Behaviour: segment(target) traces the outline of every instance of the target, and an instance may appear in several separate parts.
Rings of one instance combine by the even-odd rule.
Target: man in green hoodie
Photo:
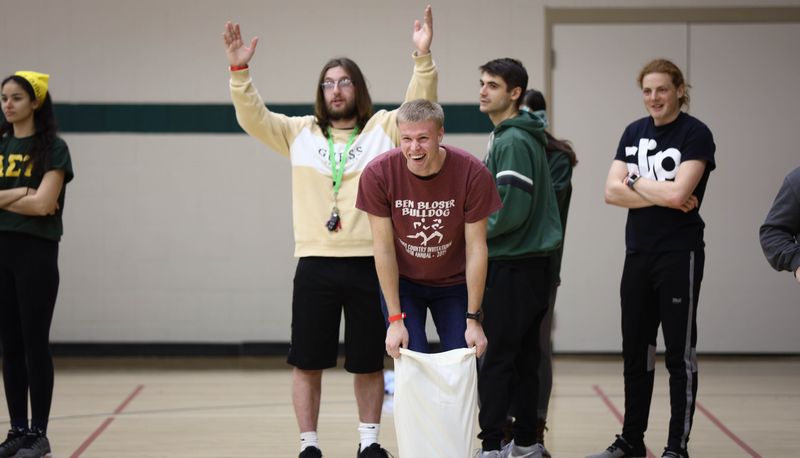
[[[481,67],[480,110],[488,115],[495,127],[490,139],[489,151],[484,161],[494,178],[504,207],[489,217],[487,236],[489,263],[482,309],[484,331],[489,343],[480,369],[478,386],[481,408],[479,417],[482,445],[478,457],[541,458],[545,452],[543,445],[536,440],[540,324],[548,308],[550,256],[562,243],[562,231],[558,208],[544,148],[546,141],[544,121],[534,113],[518,110],[528,82],[527,72],[519,60],[504,58],[490,61]],[[504,423],[510,410],[514,413],[513,440],[508,444],[502,444]]]

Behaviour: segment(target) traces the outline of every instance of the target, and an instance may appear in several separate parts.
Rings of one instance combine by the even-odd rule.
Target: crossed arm
[[[21,187],[0,191],[0,207],[1,209],[28,216],[44,216],[53,214],[59,209],[58,202],[58,198],[61,192],[64,181],[64,170],[52,170],[45,173],[43,178],[39,187],[35,189],[31,188]]]
[[[632,189],[625,184],[628,174],[627,166],[624,161],[614,160],[608,174],[605,190],[605,201],[609,204],[631,209],[653,206],[660,206],[688,212],[694,210],[699,204],[698,199],[692,194],[703,175],[707,162],[700,160],[689,160],[681,163],[674,181],[659,181],[643,177],[639,178]]]

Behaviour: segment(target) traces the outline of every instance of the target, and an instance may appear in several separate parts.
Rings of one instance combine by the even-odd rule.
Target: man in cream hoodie
[[[361,172],[372,158],[397,146],[399,141],[395,110],[373,113],[371,100],[363,75],[355,62],[346,58],[331,59],[322,69],[317,89],[314,115],[293,117],[271,112],[264,104],[250,77],[248,65],[256,49],[257,37],[247,46],[242,39],[239,25],[228,22],[223,36],[231,72],[230,88],[238,122],[247,133],[291,160],[295,256],[299,258],[294,280],[291,345],[288,361],[294,367],[292,379],[293,402],[301,435],[301,458],[321,457],[317,436],[317,427],[320,403],[322,370],[336,366],[341,312],[345,313],[345,369],[354,374],[354,387],[360,419],[358,457],[388,457],[377,441],[383,397],[383,368],[385,325],[380,306],[378,278],[375,269],[368,216],[354,206]],[[428,5],[422,23],[415,21],[413,34],[414,52],[414,72],[404,100],[423,98],[436,101],[438,75],[429,50],[433,33],[431,9]]]

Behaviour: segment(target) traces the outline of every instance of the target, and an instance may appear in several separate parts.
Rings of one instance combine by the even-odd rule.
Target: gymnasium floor
[[[178,458],[187,457],[242,458],[295,458],[298,452],[298,433],[290,400],[290,371],[281,358],[109,359],[58,358],[56,362],[56,389],[49,434],[56,458]],[[690,449],[693,457],[800,457],[800,357],[700,357],[700,391]],[[623,394],[620,359],[615,357],[583,356],[556,357],[554,389],[545,444],[556,458],[582,457],[608,446],[620,429]],[[357,444],[356,415],[351,376],[340,369],[327,372],[323,379],[323,398],[319,432],[325,458],[355,457]],[[649,431],[646,438],[652,455],[659,457],[665,442],[668,405],[666,371],[659,360]],[[386,398],[380,442],[391,452],[398,456],[390,400]],[[0,428],[7,428],[5,413]]]

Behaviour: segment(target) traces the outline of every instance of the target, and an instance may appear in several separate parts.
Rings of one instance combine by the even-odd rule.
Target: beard
[[[355,101],[351,100],[346,103],[342,108],[338,109],[333,108],[331,103],[327,103],[327,110],[329,119],[335,121],[351,119],[356,117],[356,110]]]

